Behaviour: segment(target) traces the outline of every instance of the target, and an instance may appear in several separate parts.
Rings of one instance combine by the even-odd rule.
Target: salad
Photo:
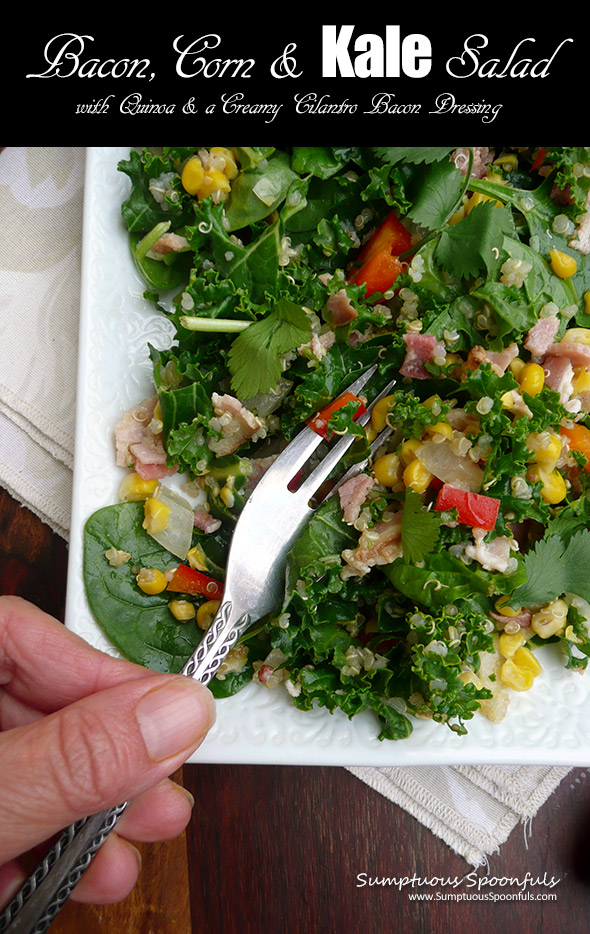
[[[262,690],[287,691],[297,708],[375,712],[382,740],[408,738],[415,718],[429,718],[462,735],[476,712],[496,722],[506,716],[512,694],[535,689],[545,645],[574,673],[587,668],[590,649],[590,147],[374,147],[210,148],[166,147],[134,150],[117,166],[130,180],[121,210],[133,261],[145,284],[145,302],[168,321],[171,337],[167,347],[147,346],[153,372],[153,394],[123,414],[114,429],[116,461],[123,473],[118,502],[98,510],[85,523],[84,580],[89,604],[103,632],[127,658],[158,670],[179,671],[211,623],[220,604],[229,543],[243,504],[274,459],[305,422],[323,435],[326,445],[343,432],[355,435],[342,469],[370,458],[364,468],[321,503],[289,554],[282,603],[241,637],[209,686],[217,697],[232,696],[254,680]],[[360,397],[341,394],[354,378],[376,364],[377,372]],[[362,428],[357,415],[395,377],[396,383]],[[370,445],[386,425],[392,430],[373,454]]]

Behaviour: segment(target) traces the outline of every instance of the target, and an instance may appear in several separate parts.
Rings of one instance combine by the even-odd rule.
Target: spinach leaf
[[[474,570],[447,552],[427,554],[422,568],[407,564],[400,558],[384,568],[384,573],[393,585],[405,596],[418,605],[428,608],[439,608],[455,603],[459,600],[472,600],[486,612],[489,608],[487,596],[491,589],[492,575],[487,572]]]
[[[100,509],[89,518],[84,529],[84,549],[83,576],[89,605],[99,625],[113,644],[130,660],[158,671],[179,672],[203,635],[193,621],[179,623],[168,610],[169,594],[147,595],[138,588],[133,570],[136,566],[164,570],[178,565],[178,559],[157,544],[142,527],[143,515],[143,503],[122,503]],[[117,568],[110,566],[104,552],[112,548],[130,553],[130,560]]]
[[[297,580],[323,576],[329,566],[340,563],[340,553],[346,548],[356,546],[358,534],[344,523],[338,498],[332,497],[321,505],[312,517],[288,555],[287,562],[286,586],[287,596],[294,590]]]
[[[230,232],[243,229],[267,217],[282,203],[291,185],[297,178],[296,173],[291,169],[289,157],[284,153],[277,152],[267,161],[250,170],[241,172],[232,184],[231,193],[227,203],[225,213],[227,228]]]

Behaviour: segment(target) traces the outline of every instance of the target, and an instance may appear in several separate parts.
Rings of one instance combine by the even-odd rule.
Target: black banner
[[[126,27],[105,12],[98,24],[65,15],[47,25],[37,23],[29,32],[25,50],[5,64],[4,134],[16,142],[37,143],[42,135],[48,142],[99,143],[160,136],[171,140],[173,134],[245,134],[261,142],[298,133],[301,142],[358,140],[417,143],[438,138],[464,142],[503,132],[545,136],[562,133],[571,140],[577,135],[575,113],[584,111],[586,90],[584,36],[570,17],[558,25],[536,23],[507,14],[440,14],[434,18],[419,11],[393,24],[346,25],[324,16],[324,22],[307,22],[260,10],[250,16],[198,16],[200,21],[223,19],[224,25],[187,27],[187,17],[150,12]]]

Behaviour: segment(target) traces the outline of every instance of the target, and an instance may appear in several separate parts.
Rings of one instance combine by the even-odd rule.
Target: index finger
[[[18,597],[0,596],[0,686],[14,697],[47,714],[88,695],[132,679],[141,678],[154,673],[127,660],[114,658],[89,645],[84,639],[69,630],[61,623],[32,604]]]

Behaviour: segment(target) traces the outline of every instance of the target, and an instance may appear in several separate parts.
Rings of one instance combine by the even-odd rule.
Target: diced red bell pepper
[[[534,171],[541,166],[545,158],[548,151],[548,148],[538,148],[537,153],[535,159],[532,164],[530,171]]]
[[[332,434],[328,429],[328,423],[332,415],[337,411],[352,401],[358,402],[358,408],[354,415],[354,419],[359,418],[366,410],[363,401],[357,396],[350,392],[345,392],[339,397],[306,421],[307,425],[327,440],[331,438]]]
[[[357,262],[361,264],[367,261],[384,247],[388,247],[393,254],[398,255],[410,249],[413,240],[410,233],[392,211],[374,232],[360,251],[357,257]]]
[[[499,510],[500,500],[486,495],[473,493],[455,488],[445,483],[438,493],[434,508],[438,511],[444,511],[456,508],[458,513],[457,518],[459,523],[486,530],[494,530]]]
[[[398,219],[392,211],[380,225],[360,251],[356,259],[358,266],[349,277],[349,283],[355,285],[366,284],[365,298],[376,292],[383,293],[387,291],[404,268],[404,264],[399,259],[399,255],[409,250],[412,244],[411,234]]]
[[[397,255],[392,254],[390,248],[386,246],[373,255],[357,270],[349,278],[349,283],[355,285],[365,284],[365,298],[369,297],[376,292],[383,294],[390,289],[398,275],[405,268],[405,264],[400,261]]]
[[[195,596],[200,595],[205,596],[210,600],[221,600],[223,593],[223,584],[220,582],[186,565],[181,564],[175,571],[173,576],[167,586],[167,590]]]
[[[590,430],[582,424],[574,423],[570,429],[563,426],[560,427],[560,434],[568,438],[569,442],[569,447],[582,453],[588,458],[588,462],[585,466],[585,471],[590,471]]]

